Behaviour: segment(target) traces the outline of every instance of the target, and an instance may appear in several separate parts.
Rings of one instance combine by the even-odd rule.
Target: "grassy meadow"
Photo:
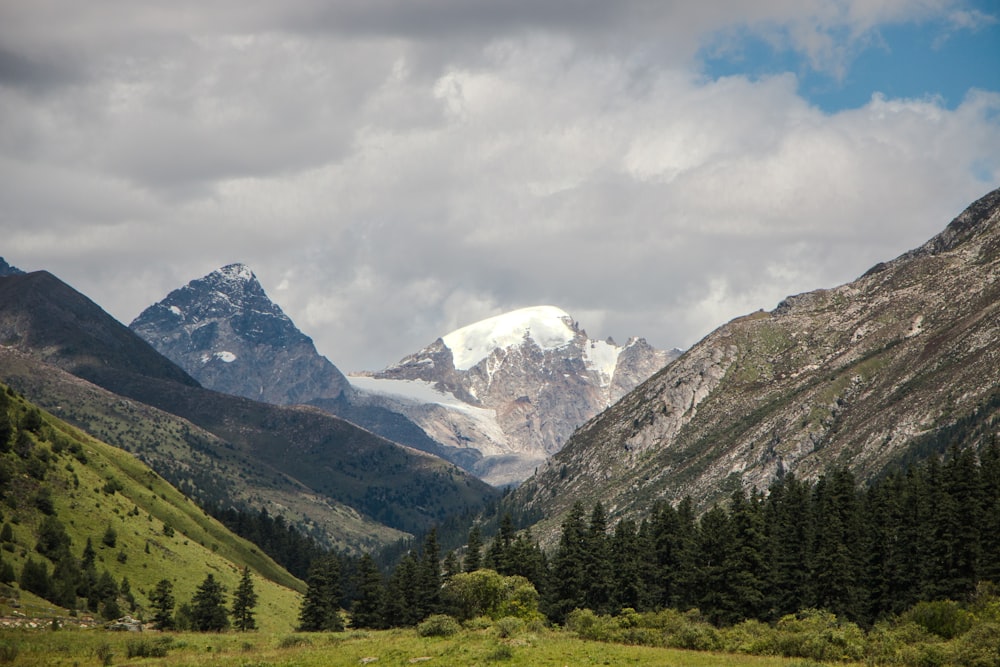
[[[351,631],[339,633],[230,633],[216,634],[184,633],[121,633],[98,630],[61,629],[15,630],[0,631],[0,664],[68,666],[113,665],[212,665],[242,667],[328,667],[370,665],[377,667],[420,665],[475,666],[480,665],[543,666],[611,665],[697,667],[768,667],[821,664],[799,660],[613,644],[579,639],[573,633],[543,628],[506,637],[494,627],[464,630],[449,637],[421,637],[415,629],[380,631]]]

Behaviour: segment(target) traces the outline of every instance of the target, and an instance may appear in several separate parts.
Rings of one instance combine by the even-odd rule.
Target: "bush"
[[[747,620],[723,631],[722,639],[724,647],[727,652],[740,653],[755,655],[776,655],[779,651],[775,629],[765,623],[755,620]]]
[[[777,624],[777,644],[781,655],[788,657],[798,657],[821,661],[842,661],[860,660],[865,654],[865,637],[863,631],[855,624],[848,622],[841,622],[831,611],[805,610],[796,615],[784,616]]]
[[[310,645],[311,641],[307,637],[298,635],[290,635],[282,638],[279,642],[279,648],[285,649],[303,645]]]
[[[126,643],[126,654],[128,658],[166,657],[173,641],[171,637],[165,637],[154,640],[148,640],[144,638],[138,639],[129,639]]]
[[[994,667],[1000,664],[1000,624],[994,623],[982,623],[977,625],[960,638],[956,645],[952,659],[955,664],[970,667]]]
[[[486,660],[496,662],[513,659],[513,651],[512,647],[506,644],[499,644],[488,654],[486,656]]]
[[[429,617],[417,626],[417,632],[420,637],[446,637],[454,635],[460,631],[461,627],[457,620],[449,616],[441,614],[437,614]]]
[[[960,607],[957,602],[946,600],[931,602],[920,602],[904,614],[903,618],[913,622],[922,627],[931,633],[948,640],[952,639],[967,632],[973,626],[973,618],[971,614]]]
[[[576,633],[580,638],[598,641],[615,641],[619,640],[618,626],[614,619],[604,616],[599,616],[589,609],[575,609],[567,616],[565,626],[570,630]]]
[[[496,624],[496,631],[499,638],[510,638],[523,632],[525,624],[523,620],[516,617],[510,616],[499,619]]]

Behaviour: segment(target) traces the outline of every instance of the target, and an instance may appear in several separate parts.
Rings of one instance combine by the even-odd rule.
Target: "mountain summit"
[[[143,311],[129,327],[160,352],[186,370],[202,384],[215,390],[276,404],[304,403],[316,397],[335,398],[350,390],[350,385],[339,370],[316,350],[312,340],[300,331],[278,306],[270,300],[254,274],[246,265],[237,263],[223,267],[172,292],[164,299]]]
[[[674,353],[656,350],[641,339],[633,338],[623,347],[610,340],[591,340],[567,312],[553,306],[534,306],[488,318],[453,331],[418,352],[381,371],[351,377],[352,383],[359,389],[381,397],[382,404],[406,415],[437,441],[456,450],[474,448],[485,457],[473,470],[495,484],[521,481],[548,456],[558,451],[573,430],[620,398],[668,362]]]

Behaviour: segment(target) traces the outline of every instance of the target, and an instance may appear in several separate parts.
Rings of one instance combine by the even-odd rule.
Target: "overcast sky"
[[[505,0],[285,0],[155,1],[3,0],[0,4],[0,257],[25,270],[48,269],[126,323],[170,291],[227,263],[246,262],[275,300],[341,370],[379,369],[459,326],[515,308],[550,303],[570,312],[593,338],[643,336],[657,347],[688,347],[729,318],[775,305],[786,295],[843,283],[929,239],[973,200],[1000,185],[1000,11],[994,0]]]

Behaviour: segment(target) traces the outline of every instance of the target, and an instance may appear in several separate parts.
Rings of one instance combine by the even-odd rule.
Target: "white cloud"
[[[659,347],[687,346],[728,318],[774,304],[790,293],[839,283],[926,240],[972,199],[1000,183],[1000,95],[979,91],[951,110],[935,99],[903,100],[876,95],[863,107],[830,115],[810,105],[798,91],[796,74],[704,80],[694,54],[746,30],[798,51],[816,68],[839,72],[883,24],[959,15],[961,2],[919,2],[621,3],[422,3],[422,9],[391,3],[240,3],[246,11],[197,3],[115,7],[117,21],[108,20],[109,4],[52,2],[17,4],[0,23],[0,46],[22,54],[18,72],[42,72],[36,86],[0,79],[0,239],[0,254],[23,269],[49,268],[126,322],[169,290],[233,260],[249,262],[267,290],[332,360],[348,370],[383,366],[459,326],[504,310],[544,303],[562,306],[597,337],[643,335]]]

